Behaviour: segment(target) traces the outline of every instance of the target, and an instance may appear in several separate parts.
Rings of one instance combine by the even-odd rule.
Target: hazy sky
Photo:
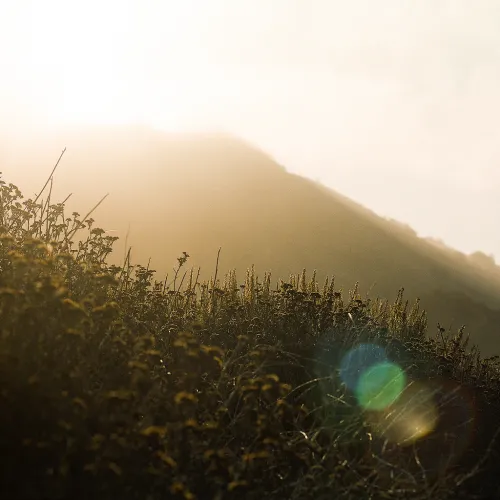
[[[264,148],[291,171],[317,179],[379,213],[409,223],[420,235],[437,237],[465,252],[480,250],[500,258],[500,6],[499,0],[232,0],[43,0],[0,0],[0,125],[22,133],[32,127],[79,123],[115,123],[140,122],[167,129],[218,129],[238,134]],[[21,184],[20,179],[6,179]]]

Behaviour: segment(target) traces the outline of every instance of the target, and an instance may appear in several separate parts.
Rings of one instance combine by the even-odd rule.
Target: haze
[[[466,253],[480,250],[500,260],[500,239],[497,222],[500,211],[500,3],[493,0],[375,0],[193,0],[47,1],[3,0],[0,7],[0,126],[3,134],[14,135],[27,142],[41,130],[73,124],[114,124],[137,123],[167,130],[218,130],[240,136],[264,149],[292,172],[318,180],[381,214],[409,223],[421,236],[433,236]],[[33,176],[44,177],[51,165],[33,165]],[[16,177],[5,179],[21,186],[26,179]]]

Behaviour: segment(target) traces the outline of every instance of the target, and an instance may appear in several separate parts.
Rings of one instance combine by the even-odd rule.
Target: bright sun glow
[[[10,69],[16,76],[12,94],[21,95],[34,105],[33,114],[45,124],[58,125],[68,123],[118,124],[129,122],[144,122],[161,124],[163,128],[180,128],[187,126],[201,114],[199,96],[216,93],[219,81],[210,74],[211,69],[203,59],[199,39],[204,33],[200,21],[204,2],[166,0],[145,2],[92,0],[78,3],[65,0],[52,0],[44,2],[22,0],[11,4],[8,13],[14,21],[8,28],[11,32],[3,34],[11,43]],[[156,72],[150,69],[155,63],[159,67]]]
[[[0,136],[37,137],[47,129],[76,125],[137,124],[167,131],[217,130],[239,136],[263,148],[290,171],[317,179],[379,213],[407,221],[420,235],[433,236],[469,254],[479,248],[500,256],[497,215],[500,211],[499,127],[500,37],[500,3],[496,0],[403,1],[281,0],[0,0]],[[422,199],[431,199],[422,210]],[[0,160],[7,154],[0,146]]]

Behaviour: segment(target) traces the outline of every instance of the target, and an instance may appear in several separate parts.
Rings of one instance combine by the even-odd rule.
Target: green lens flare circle
[[[383,362],[375,365],[363,373],[359,380],[356,392],[356,396],[359,404],[364,408],[370,410],[382,410],[388,407],[398,399],[405,387],[406,381],[406,377],[404,371],[396,364],[389,362]]]

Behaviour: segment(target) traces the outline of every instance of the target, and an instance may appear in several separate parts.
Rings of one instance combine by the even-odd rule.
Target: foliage
[[[403,289],[394,303],[360,298],[356,286],[345,295],[329,278],[320,289],[314,273],[309,280],[305,270],[272,288],[269,273],[260,281],[252,266],[240,286],[234,271],[200,284],[193,270],[181,273],[190,255],[182,253],[172,280],[154,281],[154,271],[140,265],[108,266],[106,261],[115,239],[93,225],[92,214],[64,216],[64,203],[51,204],[50,192],[46,201],[24,200],[16,186],[0,182],[0,448],[7,459],[0,470],[0,489],[13,499],[100,498],[218,498],[341,498],[459,498],[476,493],[480,499],[497,495],[488,467],[499,450],[495,432],[498,419],[499,374],[496,359],[485,360],[469,345],[464,329],[452,336],[439,326],[436,337],[428,337],[425,312],[403,300]],[[442,470],[434,477],[419,463],[416,444],[412,451],[382,442],[367,426],[363,413],[330,368],[342,354],[362,341],[382,344],[411,376],[430,379],[444,375],[472,388],[483,417],[475,448],[455,468]],[[86,229],[88,234],[75,245],[75,234]]]

